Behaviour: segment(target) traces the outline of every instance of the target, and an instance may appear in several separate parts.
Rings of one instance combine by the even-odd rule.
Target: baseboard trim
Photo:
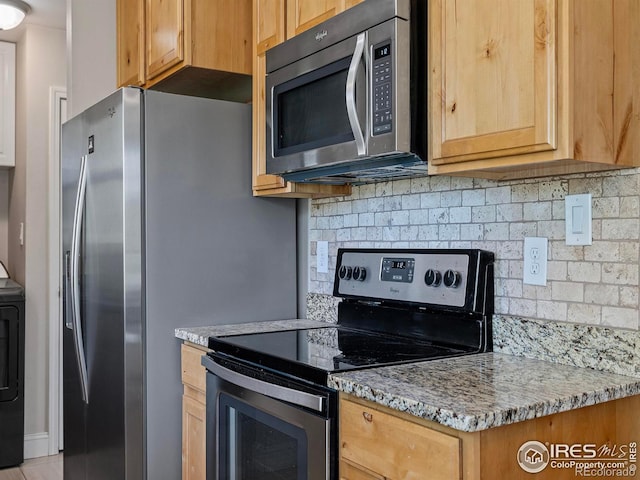
[[[47,432],[41,432],[43,433],[29,434],[25,435],[24,442],[24,458],[27,459],[40,457],[49,455],[49,436]]]

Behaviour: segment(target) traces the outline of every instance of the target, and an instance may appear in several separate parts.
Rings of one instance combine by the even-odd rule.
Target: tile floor
[[[62,480],[63,476],[63,454],[52,456],[42,457],[26,460],[23,464],[16,468],[0,469],[0,480]]]

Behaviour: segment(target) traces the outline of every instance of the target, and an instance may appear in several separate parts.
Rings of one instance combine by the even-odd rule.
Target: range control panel
[[[359,297],[455,307],[465,307],[471,301],[480,281],[484,281],[484,269],[488,261],[493,262],[493,254],[476,250],[409,250],[341,249],[338,253],[338,261],[335,279],[334,296]]]

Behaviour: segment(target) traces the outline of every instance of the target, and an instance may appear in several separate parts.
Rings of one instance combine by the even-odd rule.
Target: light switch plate
[[[567,195],[565,198],[565,215],[566,245],[592,245],[592,198],[591,194],[580,194],[578,195]]]
[[[524,256],[523,279],[523,283],[534,285],[546,286],[547,280],[547,257],[548,239],[544,237],[525,237],[524,242]]]
[[[317,241],[316,244],[317,271],[319,273],[328,273],[328,241]]]

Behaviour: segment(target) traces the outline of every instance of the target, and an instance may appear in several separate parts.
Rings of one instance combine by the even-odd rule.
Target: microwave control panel
[[[388,133],[392,131],[392,113],[393,109],[392,100],[392,95],[393,91],[392,82],[393,75],[392,68],[393,63],[392,58],[391,42],[387,42],[373,47],[373,74],[372,78],[374,98],[373,99],[373,128],[372,135],[378,135]]]

